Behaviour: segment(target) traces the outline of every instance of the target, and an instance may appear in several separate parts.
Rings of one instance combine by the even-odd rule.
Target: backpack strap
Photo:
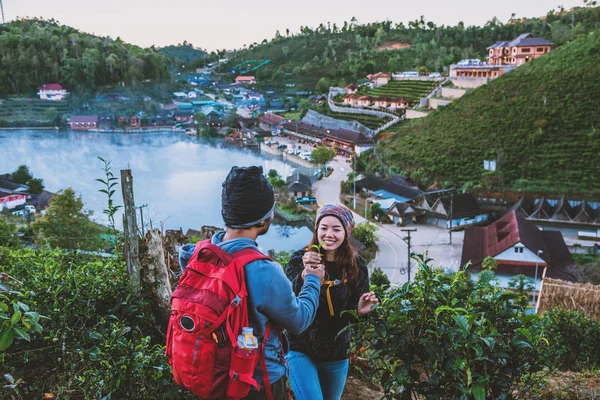
[[[261,345],[261,350],[259,355],[259,359],[261,367],[263,378],[263,385],[265,392],[266,400],[273,400],[273,398],[270,381],[266,364],[265,355],[265,343],[267,342],[272,329],[272,324],[267,321],[265,333]]]

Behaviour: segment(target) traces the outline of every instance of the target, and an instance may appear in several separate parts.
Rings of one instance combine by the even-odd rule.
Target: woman
[[[350,329],[337,336],[351,321],[348,315],[340,315],[347,310],[357,310],[359,315],[363,316],[369,313],[378,300],[373,292],[368,292],[369,280],[367,267],[363,259],[355,254],[349,242],[349,238],[354,225],[353,214],[346,206],[329,204],[318,210],[314,235],[309,248],[293,253],[286,269],[286,274],[292,282],[295,293],[299,294],[303,284],[305,270],[325,265],[325,281],[321,289],[320,301],[316,317],[311,326],[300,335],[290,335],[291,350],[286,357],[289,364],[289,376],[292,389],[297,400],[339,400],[342,395],[349,367]],[[321,247],[319,251],[314,247]]]

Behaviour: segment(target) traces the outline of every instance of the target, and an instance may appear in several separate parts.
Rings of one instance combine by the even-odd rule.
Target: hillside
[[[353,22],[345,22],[343,26],[321,24],[318,28],[302,27],[299,35],[288,32],[284,36],[278,32],[273,40],[250,44],[248,48],[229,54],[229,62],[222,67],[222,72],[228,72],[235,66],[247,60],[270,60],[269,64],[252,73],[261,81],[270,80],[274,82],[292,82],[307,89],[317,88],[320,92],[330,84],[343,86],[347,83],[362,79],[368,74],[380,71],[390,72],[412,70],[443,72],[445,67],[464,58],[483,58],[486,54],[486,47],[498,40],[512,39],[522,33],[529,32],[537,37],[541,36],[559,45],[564,44],[574,36],[600,28],[600,7],[590,8],[579,8],[572,13],[564,11],[552,12],[541,18],[511,20],[505,23],[493,18],[482,27],[466,26],[461,23],[455,26],[438,26],[433,22],[422,19],[403,24],[395,24],[390,21],[360,25]],[[322,85],[316,85],[321,78],[325,80]],[[572,17],[575,23],[572,31]]]
[[[22,19],[0,26],[0,95],[15,94],[27,94],[32,95],[41,84],[49,82],[59,82],[71,92],[93,91],[99,86],[116,84],[122,82],[129,86],[148,80],[154,83],[168,80],[168,58],[160,54],[154,49],[145,49],[125,43],[118,38],[116,40],[90,35],[67,26],[60,25],[53,20],[48,21],[36,19]]]
[[[600,194],[600,103],[597,98],[600,91],[600,31],[584,35],[540,58],[524,65],[485,86],[479,88],[423,119],[410,121],[399,127],[396,134],[377,145],[378,162],[374,157],[366,161],[369,169],[384,171],[394,170],[410,173],[424,184],[438,182],[449,186],[476,185],[481,184],[485,187],[588,193],[593,191]],[[483,171],[483,160],[497,160],[498,170],[494,173]]]
[[[205,57],[206,53],[193,47],[193,45],[186,43],[177,46],[173,45],[160,48],[159,52],[163,54],[173,61],[174,64],[193,63]]]

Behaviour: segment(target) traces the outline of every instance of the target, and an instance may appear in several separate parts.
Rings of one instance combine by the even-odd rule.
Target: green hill
[[[420,120],[412,120],[399,127],[395,135],[377,145],[377,156],[365,161],[370,169],[383,171],[405,171],[425,184],[436,181],[447,186],[463,185],[468,182],[485,187],[563,192],[600,193],[600,31],[584,35],[540,58],[524,65],[482,87],[467,93],[464,97]],[[494,173],[484,171],[483,160],[497,160],[498,170]]]
[[[27,19],[19,19],[0,27],[0,95],[17,94],[27,94],[35,97],[35,89],[44,83],[59,82],[71,92],[95,91],[99,86],[114,85],[124,81],[128,87],[145,81],[156,83],[169,80],[168,68],[169,60],[153,48],[145,49],[125,43],[118,38],[114,40],[107,37],[97,37],[57,23],[53,20]]]
[[[269,64],[252,73],[260,82],[277,83],[292,82],[307,89],[325,90],[330,84],[343,86],[350,82],[365,78],[369,74],[381,71],[390,72],[411,70],[443,72],[445,67],[464,58],[484,58],[487,54],[486,47],[499,40],[510,40],[527,31],[537,37],[543,37],[561,46],[575,36],[600,28],[600,7],[579,7],[573,13],[566,11],[552,11],[542,18],[522,19],[512,19],[505,24],[494,17],[483,26],[465,26],[462,22],[454,26],[439,26],[422,18],[405,24],[388,21],[359,25],[354,20],[339,26],[329,24],[316,27],[301,27],[301,32],[296,34],[288,31],[283,35],[278,32],[272,40],[249,44],[248,48],[228,54],[229,62],[222,66],[221,72],[229,72],[233,67],[246,60],[271,60]],[[320,79],[324,79],[322,84],[316,85]]]
[[[174,45],[164,47],[159,50],[160,53],[165,55],[174,62],[174,64],[187,64],[196,62],[205,58],[206,54],[204,51],[194,48],[192,44],[184,43],[176,46]]]

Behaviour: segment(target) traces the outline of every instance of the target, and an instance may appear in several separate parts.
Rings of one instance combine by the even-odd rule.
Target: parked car
[[[317,200],[313,197],[305,196],[304,197],[296,199],[296,203],[301,204],[315,204]]]
[[[285,144],[281,144],[276,148],[279,149],[287,149],[287,145]]]
[[[477,59],[463,59],[457,63],[457,65],[462,66],[477,66],[482,64],[481,60]]]
[[[270,145],[280,144],[279,143],[279,142],[275,140],[272,139],[267,141],[266,140],[265,144]]]
[[[433,78],[441,78],[441,73],[437,72],[435,72],[428,75],[430,76],[428,77]]]
[[[299,157],[304,160],[309,161],[312,159],[311,154],[310,152],[306,152],[299,154]]]
[[[418,77],[420,76],[418,72],[414,71],[405,71],[407,72],[402,72],[401,77]]]

